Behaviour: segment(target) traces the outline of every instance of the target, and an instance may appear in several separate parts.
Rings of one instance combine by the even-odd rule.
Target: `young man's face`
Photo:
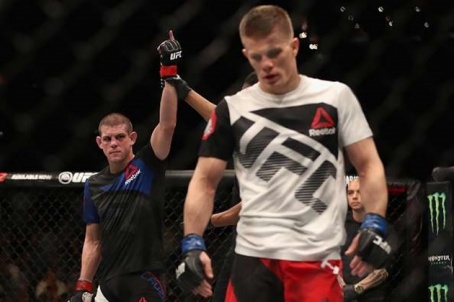
[[[360,210],[364,207],[363,206],[361,202],[360,188],[360,184],[358,179],[354,180],[353,180],[348,184],[347,191],[347,198],[349,206],[354,210]]]
[[[129,160],[132,153],[132,147],[136,141],[137,135],[135,132],[128,133],[126,124],[118,124],[120,125],[111,126],[103,125],[100,129],[100,135],[96,139],[98,145],[103,151],[109,163],[121,163],[125,161]]]
[[[261,84],[261,88],[268,93],[278,94],[282,94],[290,91],[290,86],[295,78],[298,74],[296,63],[296,56],[298,52],[299,42],[296,38],[289,38],[280,33],[276,27],[269,35],[263,38],[257,38],[243,37],[242,40],[244,48],[243,53],[246,57],[256,73]]]

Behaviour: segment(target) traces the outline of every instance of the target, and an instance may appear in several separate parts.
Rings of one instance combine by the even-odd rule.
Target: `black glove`
[[[192,89],[189,86],[186,81],[185,81],[178,75],[177,75],[173,77],[169,77],[165,78],[165,81],[169,83],[173,86],[175,87],[177,94],[178,100],[182,100],[181,101],[185,100],[188,94]]]
[[[160,55],[161,68],[160,69],[160,75],[163,80],[169,77],[173,77],[177,76],[177,64],[181,61],[182,57],[182,50],[180,44],[177,40],[173,39],[168,39],[163,42],[159,45],[157,49]]]
[[[91,282],[83,280],[78,280],[76,284],[75,293],[68,301],[69,302],[93,302],[94,300],[93,289],[93,285]]]
[[[348,284],[343,287],[344,301],[345,302],[349,302],[354,301],[358,298],[360,294],[357,293],[354,289],[354,285]]]
[[[392,249],[391,247],[385,239],[387,232],[387,222],[385,218],[377,214],[368,213],[364,218],[361,226],[359,230],[359,244],[357,253],[362,259],[364,261],[372,265],[376,268],[382,268],[386,263],[391,255]]]
[[[199,257],[200,257],[201,252],[206,250],[205,244],[203,239],[201,236],[194,234],[189,234],[184,237],[182,241],[182,245],[183,259],[182,263],[177,267],[176,273],[176,277],[179,287],[185,291],[189,292],[191,291],[201,284],[201,283],[206,277],[204,273],[202,264]]]

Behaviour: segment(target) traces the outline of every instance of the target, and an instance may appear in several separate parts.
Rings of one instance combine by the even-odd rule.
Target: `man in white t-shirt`
[[[197,165],[189,186],[184,209],[184,222],[185,236],[182,242],[183,260],[177,270],[177,278],[182,288],[205,297],[213,295],[209,280],[213,277],[210,259],[207,254],[202,235],[212,213],[214,193],[229,160],[233,154],[236,175],[238,179],[242,204],[237,230],[235,257],[226,301],[342,301],[342,289],[338,281],[341,264],[340,249],[345,240],[344,224],[347,208],[345,192],[344,150],[361,177],[364,205],[367,213],[359,232],[347,252],[355,255],[351,263],[352,273],[362,275],[382,265],[391,251],[385,240],[387,193],[384,169],[375,146],[373,135],[358,101],[350,88],[339,82],[325,81],[298,74],[296,61],[300,41],[294,37],[292,24],[287,12],[278,6],[264,5],[252,8],[242,19],[239,28],[244,54],[257,75],[260,82],[226,98],[218,104],[208,123],[203,136]]]

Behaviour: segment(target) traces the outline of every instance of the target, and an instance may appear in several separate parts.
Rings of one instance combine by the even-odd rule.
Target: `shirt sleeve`
[[[346,84],[341,84],[341,90],[339,96],[339,118],[340,140],[342,147],[345,147],[354,143],[372,136],[373,134],[358,100],[350,88]]]
[[[167,167],[168,162],[168,158],[167,158],[163,160],[159,159],[155,154],[151,145],[150,142],[146,142],[148,143],[146,144],[139,149],[137,153],[137,157],[142,159],[148,167],[155,171],[165,173],[165,171]]]
[[[83,207],[83,219],[85,223],[99,223],[100,221],[97,209],[92,201],[89,186],[89,181],[86,181],[84,186]]]
[[[228,161],[232,156],[234,149],[234,144],[233,129],[230,123],[230,116],[227,103],[224,99],[218,104],[206,126],[202,137],[201,146],[199,152],[199,157],[213,157]]]

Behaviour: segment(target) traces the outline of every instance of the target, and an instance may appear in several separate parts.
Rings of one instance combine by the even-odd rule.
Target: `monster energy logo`
[[[448,285],[444,284],[445,285],[437,284],[435,285],[433,285],[429,286],[430,302],[448,302],[448,292],[449,288]]]
[[[440,230],[446,228],[446,193],[437,193],[428,195],[429,205],[430,217],[430,221],[432,233],[438,234]]]

